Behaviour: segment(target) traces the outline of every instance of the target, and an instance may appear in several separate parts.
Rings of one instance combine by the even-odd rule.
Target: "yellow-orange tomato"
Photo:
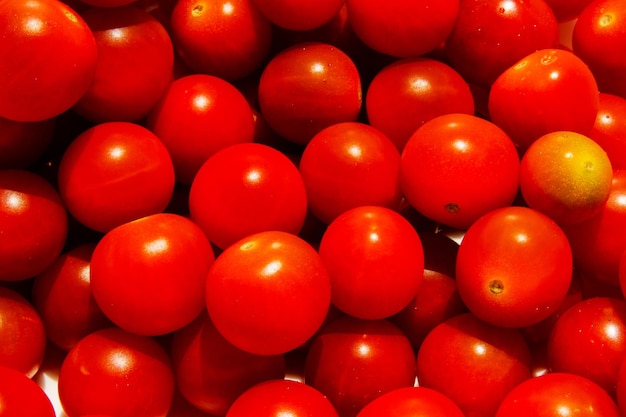
[[[608,198],[613,174],[611,163],[606,153],[601,146],[587,136],[578,133],[566,131],[555,131],[542,136],[531,145],[522,157],[520,172],[520,188],[525,201],[530,207],[542,212],[561,224],[570,224],[588,219],[598,212]]]

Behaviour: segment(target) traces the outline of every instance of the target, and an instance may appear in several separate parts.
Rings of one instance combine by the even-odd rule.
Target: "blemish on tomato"
[[[496,279],[489,282],[489,291],[493,294],[497,295],[503,292],[504,288],[502,281]]]
[[[444,205],[445,209],[445,210],[450,213],[455,214],[459,212],[460,210],[460,208],[458,204],[451,202]]]

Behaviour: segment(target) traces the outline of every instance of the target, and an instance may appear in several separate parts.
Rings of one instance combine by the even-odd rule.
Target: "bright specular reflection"
[[[145,251],[150,254],[158,254],[164,252],[169,248],[169,244],[166,238],[159,238],[148,242],[144,246]]]
[[[193,98],[193,107],[199,110],[205,110],[209,107],[210,103],[210,99],[207,96],[203,95],[198,95]]]
[[[486,354],[487,349],[485,345],[479,343],[474,346],[474,351],[477,355],[482,356]]]
[[[225,15],[232,15],[234,11],[234,7],[232,3],[231,2],[227,2],[222,5],[222,13]]]
[[[11,212],[20,212],[27,207],[27,200],[22,193],[17,192],[9,190],[5,190],[0,197],[0,201],[3,201],[3,206],[7,208]]]
[[[277,260],[269,262],[267,265],[266,264],[263,268],[261,273],[265,276],[270,276],[275,274],[281,270],[283,265],[281,261]]]
[[[257,183],[260,181],[261,177],[261,173],[257,170],[251,170],[251,171],[247,173],[246,177],[247,181],[253,183]]]
[[[371,350],[369,346],[370,345],[364,344],[366,343],[362,343],[358,345],[356,349],[359,355],[359,356],[366,357],[370,355]]]
[[[125,148],[118,146],[114,146],[116,147],[111,148],[108,153],[111,159],[115,159],[115,160],[119,159],[124,156],[125,152]]]
[[[610,323],[605,325],[604,330],[605,335],[612,340],[620,339],[620,328],[616,324]]]
[[[320,63],[315,63],[311,65],[311,72],[316,73],[323,73],[324,71],[324,65]]]

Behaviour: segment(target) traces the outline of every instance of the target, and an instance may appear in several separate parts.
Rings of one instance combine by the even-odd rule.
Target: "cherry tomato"
[[[393,0],[382,2],[375,0],[346,0],[351,26],[362,41],[371,48],[379,52],[389,55],[402,58],[423,55],[434,50],[443,43],[452,30],[459,12],[459,0],[441,0],[434,3],[423,0]]]
[[[275,149],[266,145],[255,143],[233,145],[219,151],[209,158],[201,167],[193,181],[189,194],[189,206],[191,218],[204,232],[210,241],[222,249],[249,235],[269,230],[284,231],[295,235],[299,233],[303,225],[307,211],[307,199],[305,186],[296,166],[289,158]]]
[[[55,417],[56,413],[53,405],[46,393],[37,383],[23,373],[10,367],[0,366],[0,408],[3,416],[38,417]]]
[[[338,309],[352,316],[364,319],[378,319],[387,318],[403,309],[415,296],[421,283],[424,271],[424,259],[423,248],[418,233],[408,221],[397,212],[386,208],[374,206],[360,206],[346,211],[331,222],[322,237],[319,247],[319,253],[330,275],[332,291],[332,302]]]
[[[601,387],[589,380],[576,374],[558,372],[554,372],[526,380],[511,390],[503,400],[494,417],[504,417],[518,415],[531,415],[539,417],[560,417],[568,415],[575,415],[589,417],[619,417],[620,414],[614,401]]]
[[[252,0],[259,9],[272,23],[283,28],[300,31],[315,29],[330,21],[339,11],[344,4],[344,0],[322,0],[310,1],[294,0]]]
[[[93,332],[81,339],[72,349],[63,360],[58,377],[58,392],[61,405],[69,416],[78,416],[92,414],[108,414],[118,417],[142,417],[165,416],[171,405],[174,391],[174,379],[170,360],[164,348],[154,339],[131,333],[115,327],[111,327]]]
[[[210,74],[231,81],[241,79],[251,74],[260,67],[269,55],[272,38],[272,24],[256,7],[253,0],[222,0],[218,1],[196,0],[179,0],[175,5],[171,14],[171,33],[176,52],[182,60],[193,72]]]
[[[172,82],[158,104],[151,110],[147,123],[148,128],[164,143],[173,161],[177,182],[191,184],[195,175],[205,161],[217,151],[234,144],[252,142],[255,134],[254,115],[243,94],[231,84],[217,77],[204,74],[195,74],[182,77]]]
[[[112,8],[94,7],[88,9],[81,14],[95,36],[98,52],[97,68],[93,83],[72,109],[80,115],[95,122],[119,121],[138,122],[143,119],[165,91],[172,78],[174,55],[172,43],[168,33],[161,23],[148,12],[132,5]]]
[[[209,314],[218,331],[231,343],[242,350],[252,353],[269,355],[284,353],[300,346],[313,336],[322,325],[329,309],[331,294],[330,278],[320,256],[310,244],[297,236],[283,231],[265,231],[248,236],[226,248],[216,259],[209,272],[206,288],[206,302]]]
[[[260,383],[247,390],[236,400],[228,411],[225,417],[246,417],[253,415],[260,417],[279,417],[283,416],[298,417],[339,417],[339,415],[329,400],[317,390],[309,385],[297,381],[287,380],[274,380]]]
[[[232,404],[244,391],[256,384],[267,380],[285,378],[286,365],[284,355],[256,355],[238,349],[222,337],[207,315],[203,313],[190,324],[174,333],[171,344],[171,353],[177,386],[183,396],[192,404],[200,410],[219,416],[225,415]]]
[[[400,185],[400,154],[389,138],[377,129],[367,124],[356,122],[343,122],[328,127],[316,134],[306,146],[299,161],[299,170],[306,188],[308,204],[308,210],[327,225],[342,213],[352,208],[365,205],[374,205],[394,209],[400,207],[402,196]]]
[[[49,119],[35,122],[23,122],[15,121],[0,117],[0,169],[28,169],[33,167],[44,154],[50,145],[52,141],[56,125],[56,118]]]
[[[0,16],[0,36],[3,40],[0,49],[0,77],[3,81],[0,85],[0,117],[27,122],[41,121],[52,118],[68,110],[86,93],[94,79],[98,52],[92,32],[81,16],[63,2],[55,0],[36,0],[25,2],[21,0],[2,0],[2,12]]]
[[[367,89],[365,105],[369,124],[385,133],[401,151],[415,130],[429,120],[437,116],[452,113],[474,114],[474,98],[468,85],[458,72],[442,62],[431,58],[420,57],[397,60],[386,66],[374,76]]]
[[[478,319],[471,312],[452,317],[437,326],[426,336],[417,354],[417,375],[419,386],[435,389],[454,401],[467,416],[485,417],[493,416],[500,403],[509,391],[522,382],[531,378],[530,367],[531,360],[529,348],[519,330],[493,326]]]
[[[73,140],[65,151],[59,164],[58,179],[58,189],[70,214],[85,226],[100,232],[106,232],[119,225],[148,215],[162,212],[168,206],[174,190],[175,178],[173,163],[165,146],[151,131],[138,124],[126,122],[105,122],[88,129]]]
[[[577,18],[586,6],[587,6],[594,0],[544,0],[552,10],[554,12],[555,16],[559,22],[565,22],[570,21]]]
[[[399,388],[412,387],[415,382],[415,356],[409,341],[400,329],[387,320],[363,320],[348,316],[343,316],[327,323],[313,340],[307,353],[305,365],[305,382],[323,393],[331,402],[342,417],[354,417],[369,403],[384,394]]]
[[[469,114],[453,113],[433,118],[417,129],[409,139],[402,153],[401,160],[401,185],[408,202],[419,212],[429,218],[448,226],[460,229],[466,229],[478,218],[491,210],[510,205],[517,195],[520,163],[516,149],[508,135],[497,126],[487,120]]]
[[[521,151],[525,150],[532,142],[541,136],[552,131],[571,131],[585,135],[589,133],[594,124],[599,104],[599,92],[595,77],[585,62],[571,52],[563,49],[543,49],[529,54],[505,70],[493,83],[488,98],[488,109],[491,120],[509,134]]]
[[[600,93],[599,98],[599,107],[595,123],[588,135],[592,139],[600,145],[606,152],[611,162],[613,169],[626,169],[626,153],[622,151],[626,145],[626,98],[606,93]]]
[[[406,387],[390,391],[377,398],[365,406],[356,417],[375,417],[396,415],[406,417],[435,416],[448,417],[466,417],[456,404],[450,399],[441,393],[435,390],[423,387]]]
[[[213,249],[201,229],[188,218],[176,214],[162,213],[147,216],[112,229],[98,242],[92,256],[90,269],[92,294],[104,313],[113,323],[130,332],[149,336],[166,334],[179,329],[190,323],[204,310],[204,287],[208,271],[214,259]]]
[[[468,81],[484,88],[489,88],[499,75],[512,65],[529,54],[537,50],[558,47],[559,29],[557,20],[548,4],[543,0],[511,0],[513,1],[489,0],[483,1],[461,0],[459,15],[452,32],[445,42],[444,52],[451,65]]]
[[[307,144],[313,136],[323,129],[337,123],[356,121],[360,114],[362,102],[362,88],[360,76],[355,64],[346,53],[328,43],[312,42],[295,45],[284,50],[275,55],[262,70],[258,88],[258,99],[261,112],[270,127],[284,138],[298,144]]]
[[[8,169],[0,171],[0,281],[19,281],[29,279],[40,273],[53,263],[62,251],[68,235],[68,215],[58,191],[42,176],[26,170],[14,170]]]

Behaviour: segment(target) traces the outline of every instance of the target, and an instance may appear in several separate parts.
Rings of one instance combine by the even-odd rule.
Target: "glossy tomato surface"
[[[55,417],[56,415],[54,407],[50,399],[42,388],[33,380],[21,372],[10,367],[0,366],[0,408],[3,414],[7,416],[36,417]]]
[[[600,93],[599,98],[599,106],[598,111],[594,125],[588,135],[592,139],[602,147],[606,152],[611,162],[613,169],[617,170],[622,169],[626,169],[626,155],[623,151],[626,141],[626,98],[606,93]]]
[[[423,387],[406,387],[390,391],[377,398],[364,407],[356,417],[377,417],[385,415],[396,415],[406,417],[418,417],[422,416],[437,417],[464,417],[464,415],[457,405],[450,399],[436,390]]]
[[[310,0],[306,1],[298,0],[253,0],[253,2],[259,9],[270,21],[276,25],[290,30],[301,31],[315,29],[327,23],[334,18],[344,4],[344,0]]]

